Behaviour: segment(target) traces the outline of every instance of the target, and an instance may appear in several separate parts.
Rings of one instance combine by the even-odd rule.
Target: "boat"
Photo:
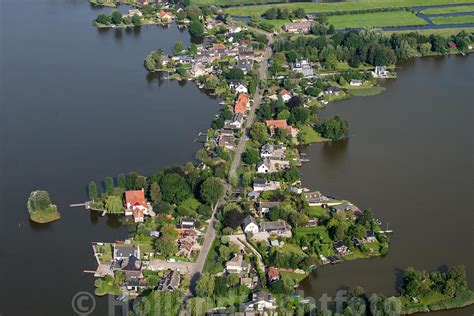
[[[309,158],[303,157],[301,159],[300,157],[300,162],[304,163],[302,162],[308,162],[311,160]]]

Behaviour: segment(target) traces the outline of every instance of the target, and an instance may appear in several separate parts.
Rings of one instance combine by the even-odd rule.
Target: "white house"
[[[232,80],[230,83],[229,88],[236,93],[248,93],[248,90],[246,86],[242,81],[238,80]]]
[[[257,173],[269,173],[271,167],[270,162],[268,158],[267,158],[260,160],[260,161],[257,165]]]
[[[263,158],[268,158],[272,157],[275,158],[282,159],[285,157],[286,153],[286,146],[282,145],[278,145],[267,144],[263,145],[260,151],[260,157]]]
[[[350,81],[350,85],[353,86],[358,86],[356,87],[362,86],[363,82],[361,80],[353,79]]]
[[[247,272],[249,267],[249,266],[248,262],[244,261],[242,255],[238,254],[236,254],[232,259],[226,262],[226,271],[229,273],[238,273]]]
[[[277,308],[277,304],[276,301],[270,293],[262,291],[260,291],[252,294],[252,300],[247,303],[246,304],[246,308],[249,309],[256,309],[260,311],[275,309]]]
[[[389,72],[387,70],[386,66],[376,66],[374,72],[372,74],[374,78],[387,78],[389,74]]]
[[[243,228],[245,233],[250,233],[250,232],[254,234],[258,233],[259,229],[258,225],[256,221],[252,216],[248,215],[248,216],[244,218],[243,224]]]
[[[284,89],[279,92],[281,93],[279,93],[285,103],[287,103],[292,97],[291,93],[285,89]]]

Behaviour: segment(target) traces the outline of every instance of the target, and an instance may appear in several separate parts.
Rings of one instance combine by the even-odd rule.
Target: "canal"
[[[307,295],[318,298],[325,293],[333,297],[338,289],[351,288],[360,285],[370,294],[379,292],[389,295],[394,295],[400,276],[400,271],[410,266],[420,269],[431,270],[459,264],[465,264],[471,289],[474,285],[474,228],[474,198],[472,194],[474,170],[474,112],[473,107],[474,55],[418,59],[400,64],[398,70],[398,79],[382,82],[387,90],[380,95],[369,97],[356,97],[342,102],[330,103],[321,114],[321,119],[339,114],[349,121],[350,135],[348,140],[333,143],[311,145],[306,150],[311,161],[302,167],[303,184],[333,196],[350,200],[362,208],[371,208],[376,217],[383,221],[383,229],[387,225],[395,232],[391,237],[391,249],[386,257],[327,266],[314,273],[302,283],[301,287]],[[473,315],[474,307],[442,313],[452,315]]]

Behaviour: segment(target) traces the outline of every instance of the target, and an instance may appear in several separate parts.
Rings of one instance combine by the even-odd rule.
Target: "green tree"
[[[161,197],[162,199],[160,187],[157,182],[153,182],[150,187],[150,196],[154,206],[158,205],[159,202],[161,202]]]
[[[182,41],[178,40],[174,45],[173,50],[173,52],[175,55],[180,53],[184,50],[184,46]]]
[[[148,185],[147,178],[144,176],[138,175],[136,179],[135,178],[135,183],[134,188],[137,190],[144,189],[146,191],[148,187]]]
[[[111,22],[116,25],[118,25],[122,23],[122,15],[119,11],[115,10],[114,9],[111,13]]]
[[[214,206],[223,195],[224,193],[224,187],[221,180],[217,178],[213,177],[210,177],[205,180],[201,186],[200,193],[202,199],[208,204],[212,206]]]
[[[96,23],[100,24],[109,25],[111,22],[111,20],[109,16],[105,14],[102,13],[98,15],[96,19],[95,18]]]
[[[212,308],[212,304],[209,300],[208,298],[198,297],[194,297],[189,300],[188,307],[189,305],[189,311],[191,316],[198,316],[205,315],[208,311],[208,310]]]
[[[88,194],[89,198],[91,201],[95,201],[96,200],[98,196],[97,187],[96,183],[94,181],[90,181],[88,185]]]
[[[135,185],[137,177],[138,177],[138,173],[134,172],[131,172],[127,175],[126,180],[126,189],[129,190],[133,190],[135,189]]]
[[[162,195],[162,200],[172,204],[178,204],[190,197],[191,197],[191,190],[188,184],[185,179],[178,174],[174,173],[168,173],[161,178],[159,183]]]
[[[260,122],[255,122],[252,127],[250,133],[250,137],[251,135],[252,139],[258,142],[262,143],[268,140],[269,136],[267,129],[267,127],[264,123]]]
[[[336,117],[325,120],[322,124],[317,127],[317,131],[324,137],[333,140],[338,140],[347,137],[348,133],[348,122],[336,115]]]
[[[196,284],[196,295],[199,297],[210,297],[212,296],[214,292],[215,282],[214,276],[209,274],[210,273],[204,273],[199,279]]]
[[[124,212],[124,208],[122,203],[122,199],[120,197],[112,195],[108,195],[105,202],[105,205],[107,212],[115,214]]]
[[[244,155],[243,160],[245,163],[250,164],[257,164],[260,159],[259,151],[258,150],[251,147],[249,147]]]
[[[117,184],[119,188],[126,189],[126,178],[124,174],[122,173],[117,176]]]
[[[104,182],[105,186],[105,190],[108,195],[113,195],[114,184],[113,181],[112,177],[109,176],[105,178]]]
[[[193,18],[190,23],[188,29],[189,32],[191,36],[200,37],[204,35],[204,27],[202,23],[200,22],[198,18]]]
[[[141,24],[141,20],[139,16],[135,15],[133,15],[131,19],[132,24],[135,26],[140,26]]]

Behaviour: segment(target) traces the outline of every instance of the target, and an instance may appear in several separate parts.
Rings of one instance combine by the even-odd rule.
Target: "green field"
[[[456,4],[472,4],[472,0],[360,0],[358,1],[323,3],[312,3],[308,2],[300,3],[291,3],[272,5],[245,6],[236,8],[229,8],[225,9],[225,12],[234,16],[243,16],[262,15],[268,8],[283,7],[292,10],[299,8],[303,8],[308,13],[332,12],[339,11],[346,11],[363,10],[388,7],[390,8],[431,5]],[[248,1],[246,0],[190,0],[194,4],[198,4],[202,1],[207,5],[213,4],[228,5],[238,5],[240,1]],[[261,3],[257,0],[251,3]]]
[[[474,5],[467,5],[465,6],[461,6],[442,8],[434,8],[423,10],[422,9],[421,13],[429,15],[442,14],[456,13],[467,12],[474,12]]]
[[[333,24],[336,29],[357,28],[378,27],[405,26],[415,26],[428,24],[426,21],[418,17],[413,13],[409,11],[395,11],[391,12],[383,12],[359,14],[353,14],[329,16],[327,21],[331,24]]]
[[[384,32],[385,34],[398,33],[408,33],[415,32],[428,36],[432,34],[436,34],[441,36],[446,37],[453,35],[457,35],[459,32],[464,31],[468,33],[474,33],[474,27],[469,27],[471,28],[456,28],[436,29],[428,29],[413,31],[388,31]]]
[[[451,24],[459,24],[470,23],[474,23],[474,15],[466,15],[464,16],[457,16],[441,17],[437,17],[431,18],[431,19],[433,23],[438,25]]]
[[[349,88],[348,91],[351,95],[356,96],[370,96],[378,94],[384,91],[386,89],[385,88],[378,86],[372,86],[374,87],[360,88]]]
[[[325,226],[318,226],[313,228],[311,227],[297,227],[296,230],[296,235],[300,235],[317,236],[321,237],[323,243],[332,243],[332,241]]]
[[[309,210],[310,215],[319,218],[327,218],[328,216],[329,215],[327,210],[320,206],[311,206],[310,205]]]
[[[303,144],[307,144],[311,143],[328,141],[329,140],[323,137],[317,132],[314,129],[307,125],[305,125],[300,128],[301,137],[301,141]]]

